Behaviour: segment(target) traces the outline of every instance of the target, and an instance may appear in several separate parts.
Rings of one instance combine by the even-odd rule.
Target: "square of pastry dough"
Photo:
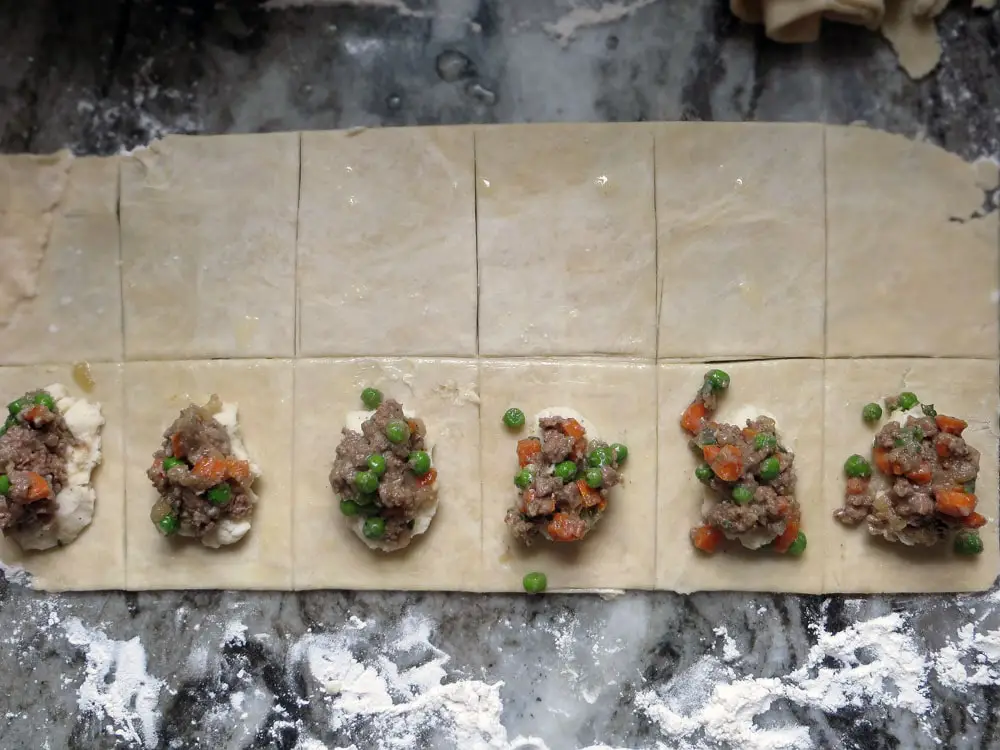
[[[486,591],[523,591],[522,578],[527,572],[539,571],[547,574],[549,590],[650,589],[654,586],[656,514],[656,389],[654,364],[579,360],[485,360],[481,366],[481,458],[483,493],[483,576]],[[560,544],[540,539],[529,547],[514,538],[505,523],[505,513],[518,500],[513,478],[517,472],[516,441],[538,430],[535,415],[549,407],[567,407],[586,417],[596,435],[608,442],[621,442],[628,446],[629,456],[623,470],[623,484],[612,491],[608,509],[593,530],[580,543]],[[523,410],[528,421],[524,429],[514,432],[501,423],[505,410],[515,406]]]
[[[0,368],[0,401],[5,404],[31,390],[58,383],[66,387],[72,396],[100,404],[105,423],[101,433],[102,460],[91,475],[96,496],[93,520],[77,539],[65,546],[42,551],[24,551],[12,540],[0,537],[0,559],[6,565],[23,568],[31,574],[33,588],[50,591],[109,590],[125,588],[125,513],[123,424],[125,424],[121,364],[92,364],[90,368],[91,383],[84,390],[75,379],[70,365]]]
[[[996,358],[997,354],[998,222],[997,211],[980,217],[985,197],[974,167],[934,145],[859,127],[830,127],[826,128],[828,257],[827,356],[868,356],[895,355]]]
[[[654,357],[656,332],[655,249],[652,136],[647,127],[590,123],[586,125],[519,125],[476,130],[477,205],[480,294],[479,322],[481,354],[505,356],[610,354]]]
[[[391,359],[348,359],[340,360],[301,360],[296,363],[294,547],[294,588],[303,589],[481,590],[480,562],[482,548],[479,435],[479,367],[473,360]],[[438,508],[426,533],[414,537],[407,548],[389,553],[370,549],[346,524],[328,478],[348,412],[364,410],[359,396],[365,387],[375,387],[424,421],[438,475]]]
[[[989,589],[1000,571],[1000,546],[997,533],[998,515],[998,386],[996,361],[943,359],[877,359],[869,360],[828,360],[826,374],[825,415],[826,432],[823,498],[826,506],[824,524],[827,540],[826,592],[863,593],[978,591]],[[933,547],[909,547],[871,536],[864,521],[856,526],[847,526],[832,518],[835,510],[842,507],[845,489],[844,462],[852,453],[870,457],[872,441],[887,417],[874,428],[866,425],[860,417],[864,404],[909,390],[927,403],[933,403],[938,412],[966,420],[969,425],[962,436],[981,453],[980,470],[976,483],[977,509],[989,522],[981,531],[985,551],[971,559],[954,554],[950,540]]]
[[[830,525],[820,498],[823,454],[823,361],[805,359],[708,364],[659,364],[659,411],[657,587],[685,593],[711,590],[812,593],[822,593],[826,551],[824,541]],[[748,551],[735,542],[727,542],[725,548],[709,556],[693,548],[689,531],[702,523],[701,507],[707,491],[693,473],[700,462],[688,446],[688,438],[678,421],[702,384],[705,372],[711,367],[719,367],[731,375],[731,386],[721,397],[716,421],[744,425],[745,419],[764,414],[774,417],[782,442],[795,454],[796,492],[808,545],[802,557],[783,556],[766,550]]]
[[[302,178],[298,230],[299,353],[308,356],[475,355],[477,291],[473,132],[470,127],[380,128],[361,132],[307,132],[302,135]]]
[[[287,590],[291,588],[291,552],[293,369],[290,360],[128,363],[125,367],[126,416],[126,506],[127,586],[129,590],[180,589],[240,589]],[[240,542],[216,549],[208,548],[195,538],[164,538],[150,520],[150,511],[158,495],[145,474],[166,430],[188,404],[205,404],[213,393],[223,401],[238,403],[239,426],[250,457],[262,469],[254,488],[258,496],[249,533]]]
[[[825,262],[825,220],[823,166],[823,131],[821,125],[764,123],[671,123],[655,126],[657,244],[659,287],[659,356],[664,358],[821,357],[823,353]]]
[[[295,354],[295,240],[298,191],[298,134],[240,136],[238,150],[226,136],[217,142],[217,151],[202,139],[173,138],[123,160],[120,220],[126,358],[131,359],[278,357]],[[191,161],[189,150],[203,158],[204,164]]]

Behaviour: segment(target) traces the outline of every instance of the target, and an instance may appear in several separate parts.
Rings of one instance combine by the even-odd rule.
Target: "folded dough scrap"
[[[835,511],[834,518],[851,526],[866,520],[869,534],[908,546],[933,546],[951,538],[954,551],[960,555],[975,556],[984,550],[978,529],[987,523],[986,518],[977,512],[976,481],[979,473],[980,453],[961,437],[967,425],[964,420],[938,413],[933,404],[922,404],[913,392],[904,392],[884,400],[889,416],[899,410],[900,417],[885,422],[873,440],[871,451],[872,462],[858,454],[848,457],[844,466],[846,481],[844,506]],[[865,406],[861,416],[873,426],[883,417],[882,407],[873,402]]]
[[[376,388],[365,388],[360,396],[366,410],[349,413],[336,451],[329,479],[342,513],[353,532],[371,549],[389,552],[407,547],[415,537],[427,531],[438,507],[437,470],[432,466],[433,445],[428,439],[424,422],[404,409],[401,403],[393,399],[386,399]]]
[[[101,432],[104,422],[100,405],[69,396],[65,386],[54,384],[43,389],[31,391],[8,404],[8,416],[0,432],[0,529],[24,550],[43,550],[71,543],[92,522],[97,494],[91,484],[92,470],[101,462]]]
[[[730,387],[730,376],[721,369],[707,371],[701,389],[681,417],[680,426],[690,435],[689,446],[702,462],[695,470],[695,475],[711,493],[702,507],[703,524],[691,530],[692,543],[697,549],[709,554],[716,552],[726,539],[737,540],[748,549],[766,548],[777,553],[798,556],[805,551],[807,539],[800,527],[801,511],[795,496],[794,454],[785,447],[778,434],[774,418],[763,415],[747,420],[744,427],[713,421],[710,416],[717,409],[719,396]]]
[[[257,498],[251,486],[261,473],[251,460],[240,435],[237,404],[223,402],[215,395],[203,406],[191,405],[185,408],[164,433],[162,445],[155,453],[147,474],[159,496],[150,513],[151,521],[164,536],[197,537],[205,546],[216,548],[238,542],[249,532]]]
[[[553,407],[542,410],[534,419],[538,427],[537,434],[517,442],[516,451],[519,469],[513,478],[518,492],[517,502],[507,512],[505,521],[514,537],[528,546],[541,537],[553,542],[574,542],[582,540],[598,523],[608,508],[612,488],[621,483],[623,465],[628,455],[627,447],[619,443],[609,445],[601,440],[587,419],[568,407]],[[512,408],[503,417],[508,428],[519,429],[525,424],[524,413]]]

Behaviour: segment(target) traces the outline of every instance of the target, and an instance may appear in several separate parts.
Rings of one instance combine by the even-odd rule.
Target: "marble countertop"
[[[280,594],[186,593],[44,595],[7,580],[0,590],[0,748],[343,748],[639,748],[1000,748],[1000,592],[960,597],[811,597],[771,595],[634,593],[614,598],[556,595],[539,598],[427,594],[317,592]],[[940,20],[944,62],[927,79],[914,83],[901,72],[883,39],[858,29],[830,27],[817,45],[780,47],[732,19],[721,2],[638,0],[574,5],[572,1],[384,0],[269,11],[255,3],[112,1],[76,5],[52,1],[0,5],[0,151],[113,153],[167,132],[219,133],[442,123],[665,120],[798,120],[843,123],[858,122],[927,139],[969,158],[1000,152],[1000,13],[951,8]],[[573,28],[590,17],[580,8],[600,8],[608,22]],[[374,700],[375,710],[348,704],[351,694]]]

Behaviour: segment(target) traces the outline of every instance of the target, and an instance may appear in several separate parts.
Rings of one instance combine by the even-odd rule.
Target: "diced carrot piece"
[[[548,524],[546,528],[550,538],[554,541],[559,542],[572,542],[581,539],[584,535],[586,531],[586,522],[582,519],[578,517],[574,517],[562,512],[554,513],[552,520]]]
[[[737,481],[742,474],[743,468],[743,463],[741,453],[738,447],[731,445],[725,445],[721,449],[716,457],[710,463],[712,469],[717,476],[724,481],[731,482]]]
[[[407,419],[406,422],[411,434],[416,434],[418,431],[418,426],[417,422],[411,419]]]
[[[757,430],[750,427],[744,427],[741,431],[742,436],[748,441],[753,441],[757,434]]]
[[[721,447],[713,444],[714,445],[707,445],[702,447],[703,456],[708,463],[714,461],[721,451]]]
[[[535,489],[529,488],[521,494],[520,509],[522,513],[526,513],[528,504],[534,501],[536,493]]]
[[[571,418],[567,418],[562,424],[561,428],[564,434],[575,440],[578,439],[583,438],[585,434],[585,430],[578,420]]]
[[[703,401],[697,400],[689,405],[683,414],[680,423],[683,428],[692,434],[697,432],[701,427],[707,415],[707,410]]]
[[[968,517],[974,510],[978,501],[975,495],[966,493],[960,490],[944,488],[935,491],[936,509],[939,513],[956,517]]]
[[[527,438],[518,441],[516,449],[520,467],[523,467],[531,463],[532,459],[541,453],[541,442],[536,438]]]
[[[584,507],[591,507],[600,503],[602,499],[602,497],[599,491],[590,487],[584,479],[578,479],[576,483],[582,498],[582,503]]]
[[[38,419],[43,415],[44,409],[41,405],[34,405],[27,410],[24,414],[25,421],[33,422]]]
[[[982,515],[977,512],[973,512],[963,519],[963,526],[970,528],[979,528],[983,526],[987,523],[987,519]]]
[[[967,426],[967,422],[957,418],[944,415],[937,415],[934,419],[939,430],[946,433],[960,436]]]
[[[425,475],[416,478],[416,483],[418,487],[425,487],[435,483],[437,476],[437,471],[435,468],[431,468]]]
[[[906,474],[906,477],[917,484],[927,484],[931,482],[932,478],[932,471],[930,466],[927,462],[922,462],[917,469]]]
[[[853,477],[848,479],[846,485],[846,493],[849,495],[860,495],[865,493],[868,487],[868,483],[865,479],[858,477]]]
[[[175,433],[170,437],[172,456],[176,458],[183,458],[183,448],[180,433]]]
[[[29,481],[29,487],[26,496],[27,502],[32,502],[49,498],[52,494],[52,490],[47,480],[37,472],[25,472]]]
[[[607,506],[607,500],[602,497],[600,501],[597,506],[598,512],[604,512]]]
[[[226,470],[228,477],[239,482],[244,482],[250,479],[251,474],[249,461],[232,458],[226,460]]]
[[[723,533],[717,528],[708,525],[704,525],[692,530],[691,535],[691,539],[693,546],[699,550],[708,554],[714,553],[722,542],[724,538]]]
[[[776,538],[773,543],[774,550],[782,554],[786,552],[795,540],[800,530],[800,525],[798,519],[789,520],[783,533]]]
[[[879,446],[875,446],[873,449],[873,459],[879,471],[885,474],[889,474],[893,473],[891,463],[889,459],[889,452],[885,449]]]
[[[943,439],[944,433],[939,433],[935,441],[935,448],[936,452],[939,457],[946,458],[950,456],[950,448],[947,439]]]
[[[192,475],[212,481],[215,483],[220,483],[225,479],[227,472],[227,462],[225,459],[211,456],[206,456],[199,459],[192,468]]]

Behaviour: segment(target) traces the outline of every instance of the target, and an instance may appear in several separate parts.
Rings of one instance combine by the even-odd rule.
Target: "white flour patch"
[[[145,650],[137,637],[127,641],[116,641],[109,638],[101,631],[88,629],[78,618],[70,618],[65,624],[65,633],[70,643],[83,650],[86,660],[84,680],[79,688],[78,703],[81,713],[93,715],[108,722],[105,730],[127,742],[141,744],[149,748],[155,747],[158,741],[159,714],[157,705],[159,694],[164,685],[162,681],[147,674]]]
[[[733,662],[739,659],[740,653],[735,641],[730,636],[728,631],[724,625],[720,625],[713,630],[714,634],[723,641],[723,647],[722,660],[727,663]]]
[[[637,11],[658,2],[659,0],[618,0],[611,2],[601,2],[596,8],[584,5],[575,6],[555,22],[542,24],[543,30],[551,36],[562,46],[566,46],[579,30],[586,28],[614,23],[633,14]]]
[[[22,567],[0,561],[0,571],[8,583],[26,586],[31,586],[31,575]]]

